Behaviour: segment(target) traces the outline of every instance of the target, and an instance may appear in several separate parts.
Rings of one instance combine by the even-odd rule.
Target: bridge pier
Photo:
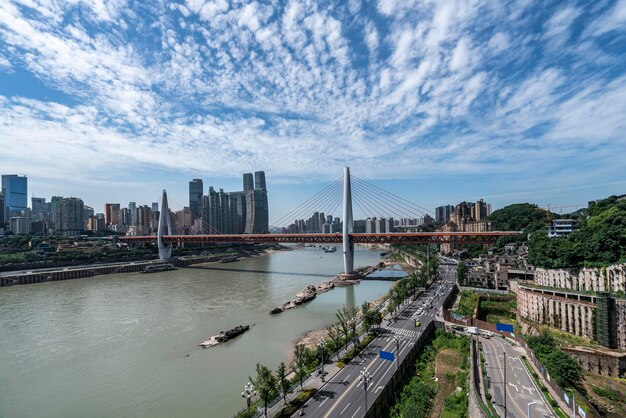
[[[159,218],[157,234],[157,242],[159,254],[159,258],[162,260],[168,260],[171,258],[172,246],[172,242],[166,245],[163,241],[163,235],[173,235],[173,231],[170,217],[166,190],[164,188],[161,201],[161,210]]]
[[[342,239],[342,243],[344,263],[344,273],[340,276],[345,279],[356,278],[359,275],[354,273],[354,245],[350,241],[350,235],[353,231],[353,222],[352,199],[351,190],[350,171],[349,167],[345,167],[344,170],[343,206],[343,218]]]

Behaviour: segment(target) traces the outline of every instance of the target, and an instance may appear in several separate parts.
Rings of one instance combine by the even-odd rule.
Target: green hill
[[[539,231],[532,234],[529,245],[529,261],[536,266],[550,268],[581,267],[587,265],[607,265],[626,260],[626,201],[624,197],[612,196],[608,198],[598,201],[589,208],[589,217],[583,221],[580,229],[562,238],[548,238],[546,231]]]
[[[532,232],[546,228],[547,222],[547,212],[534,204],[526,203],[519,203],[506,206],[493,212],[488,218],[492,223],[492,229],[500,231],[517,231]]]

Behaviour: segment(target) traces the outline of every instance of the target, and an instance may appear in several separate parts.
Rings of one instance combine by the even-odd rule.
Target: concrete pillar
[[[350,241],[350,235],[353,231],[353,224],[352,201],[351,191],[350,172],[349,167],[344,167],[344,174],[343,205],[343,232],[342,236],[343,244],[344,272],[346,276],[354,274],[354,245]]]

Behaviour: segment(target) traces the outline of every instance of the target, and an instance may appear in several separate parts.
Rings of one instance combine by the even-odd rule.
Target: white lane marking
[[[530,394],[532,394],[533,390],[533,388],[530,388],[522,385],[522,388],[529,391]]]
[[[322,405],[331,397],[329,396],[325,398],[324,401],[322,401],[318,407],[318,408],[322,407]]]
[[[353,418],[355,417],[361,408],[360,405],[359,407],[355,412],[352,417]]]
[[[514,387],[517,392],[519,392],[517,385],[514,384],[510,382],[508,384],[513,387]]]
[[[340,413],[340,415],[344,413],[346,409],[350,406],[350,401],[346,406]]]
[[[378,386],[376,390],[373,392],[376,393],[377,392],[385,386]]]

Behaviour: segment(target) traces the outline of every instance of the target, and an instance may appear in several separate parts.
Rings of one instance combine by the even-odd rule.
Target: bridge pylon
[[[159,258],[162,260],[168,260],[171,258],[172,242],[167,245],[163,242],[163,235],[173,235],[173,232],[171,220],[169,212],[167,193],[164,188],[161,200],[161,208],[157,232],[157,242],[159,254]]]
[[[352,199],[350,172],[349,166],[344,168],[343,209],[342,247],[343,248],[344,268],[344,272],[342,276],[346,278],[353,278],[356,276],[354,272],[354,246],[350,241],[350,235],[353,231],[353,222]]]

